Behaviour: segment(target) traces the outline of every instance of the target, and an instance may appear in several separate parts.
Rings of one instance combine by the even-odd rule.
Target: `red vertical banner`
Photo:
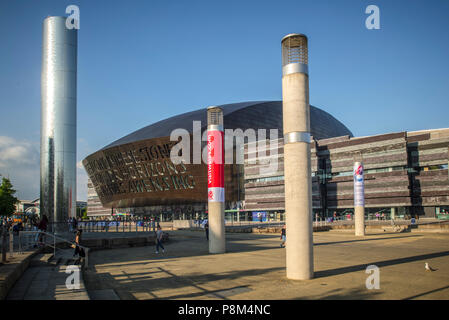
[[[224,136],[223,131],[215,130],[208,130],[207,135],[207,160],[208,176],[208,202],[224,202],[225,197],[224,192]]]

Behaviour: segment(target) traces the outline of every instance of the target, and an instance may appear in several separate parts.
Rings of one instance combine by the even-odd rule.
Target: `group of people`
[[[13,222],[12,218],[8,218],[4,217],[6,218],[0,219],[0,226],[1,228],[5,227],[6,231],[10,231],[8,230],[13,226]]]
[[[68,220],[69,231],[71,232],[75,232],[73,231],[77,230],[78,222],[76,218],[74,217],[70,218]]]
[[[380,214],[379,212],[376,212],[375,216],[377,220],[385,220],[386,218],[385,213]]]
[[[32,228],[37,225],[37,217],[35,216],[24,216],[23,219],[14,219],[11,217],[5,217],[1,219],[0,220],[0,228],[6,227],[5,228],[8,233],[11,229],[12,229],[14,233],[25,230],[25,227]]]

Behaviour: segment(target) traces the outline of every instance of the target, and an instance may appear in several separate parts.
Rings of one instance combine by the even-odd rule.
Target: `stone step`
[[[89,300],[89,296],[84,285],[83,275],[80,269],[79,272],[80,288],[68,288],[66,282],[68,278],[74,271],[66,273],[67,268],[72,265],[76,265],[77,259],[67,258],[65,255],[53,257],[52,261],[49,261],[52,255],[48,254],[41,254],[34,259],[34,266],[30,266],[19,279],[8,293],[7,300]]]
[[[53,258],[54,258],[53,253],[40,253],[33,257],[30,262],[30,267],[35,267],[48,265]]]

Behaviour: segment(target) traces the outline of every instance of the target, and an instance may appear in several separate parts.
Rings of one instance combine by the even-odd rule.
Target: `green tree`
[[[8,216],[12,215],[15,211],[15,206],[19,201],[14,195],[16,191],[17,190],[14,190],[12,185],[9,179],[3,177],[2,182],[0,186],[0,215],[4,216]]]
[[[88,218],[87,213],[87,209],[85,208],[83,209],[82,210],[82,218],[83,220],[87,220]]]

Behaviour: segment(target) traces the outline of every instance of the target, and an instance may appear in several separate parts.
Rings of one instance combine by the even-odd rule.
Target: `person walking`
[[[155,219],[153,216],[151,219],[151,225],[153,232],[156,232],[156,224]]]
[[[209,226],[207,221],[204,226],[206,235],[206,239],[209,240]]]
[[[285,246],[286,240],[286,225],[284,224],[281,230],[281,238],[282,242],[280,246],[282,248],[286,247]]]
[[[76,230],[77,230],[78,223],[75,217],[73,217],[72,220],[72,232]]]
[[[38,230],[42,232],[46,232],[47,231],[48,223],[48,219],[46,215],[44,214],[38,226]],[[39,233],[38,236],[38,242],[39,244],[43,244],[45,238],[43,233]]]
[[[165,249],[162,244],[163,232],[160,226],[158,226],[156,234],[156,241],[157,243],[156,248],[156,252],[154,253],[158,254],[159,252],[159,247],[162,248],[162,252],[165,252]]]
[[[85,255],[84,249],[80,248],[81,237],[82,235],[82,229],[80,229],[76,232],[75,241],[75,250],[73,254],[73,256],[79,255],[77,256],[84,257]]]

